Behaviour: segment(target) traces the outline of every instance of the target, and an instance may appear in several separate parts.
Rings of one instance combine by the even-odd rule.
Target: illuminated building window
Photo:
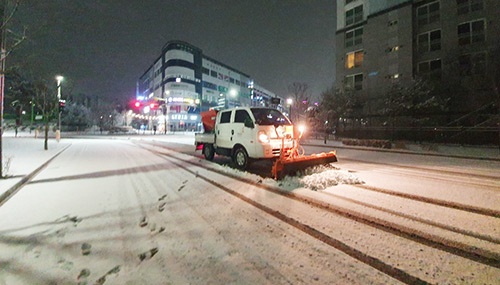
[[[395,52],[399,51],[402,47],[402,45],[395,45],[397,46],[390,47],[386,49],[386,52],[390,53],[391,52]]]
[[[386,78],[396,80],[402,77],[402,74],[400,73],[395,73],[397,74],[393,74],[386,76]]]
[[[363,50],[358,51],[349,53],[346,54],[346,68],[349,69],[362,66],[363,58],[364,55]]]

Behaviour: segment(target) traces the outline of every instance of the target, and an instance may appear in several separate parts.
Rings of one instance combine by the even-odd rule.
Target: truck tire
[[[203,151],[204,156],[206,160],[212,161],[214,157],[215,153],[215,152],[214,148],[212,144],[204,144]]]
[[[243,170],[247,167],[249,162],[249,158],[247,153],[245,149],[242,147],[240,147],[236,149],[233,154],[233,161],[237,169]]]

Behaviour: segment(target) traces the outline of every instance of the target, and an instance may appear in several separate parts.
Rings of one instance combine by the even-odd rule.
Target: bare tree
[[[295,82],[288,86],[288,90],[292,100],[291,111],[291,121],[297,121],[304,120],[306,110],[309,106],[309,101],[311,96],[308,90],[309,88],[308,84],[304,83]]]
[[[4,96],[5,76],[4,77],[5,70],[5,62],[7,57],[25,38],[25,34],[24,30],[22,36],[18,36],[11,31],[7,29],[7,26],[16,12],[19,5],[19,0],[14,1],[8,0],[0,0],[0,178],[3,178],[3,153],[2,149],[3,125]],[[15,35],[13,43],[8,46],[7,43],[7,34],[9,33]]]
[[[51,93],[46,83],[42,81],[35,82],[35,101],[40,110],[42,111],[44,123],[44,150],[48,150],[48,141],[49,123],[50,119],[57,107],[57,97],[51,95]]]
[[[321,118],[325,121],[325,125],[326,131],[333,129],[338,127],[338,123],[339,119],[346,116],[348,111],[349,99],[347,95],[343,92],[332,87],[325,91],[321,94],[320,113]]]

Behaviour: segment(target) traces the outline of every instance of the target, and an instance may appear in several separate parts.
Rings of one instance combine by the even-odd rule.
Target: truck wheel
[[[246,169],[247,165],[248,165],[249,161],[248,155],[246,151],[243,147],[238,147],[233,154],[233,161],[235,164],[236,168],[243,170]]]
[[[213,160],[215,152],[214,149],[213,145],[209,144],[204,144],[203,151],[205,159],[211,161]]]

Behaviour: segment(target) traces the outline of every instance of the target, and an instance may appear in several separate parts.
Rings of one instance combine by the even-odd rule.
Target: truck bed
[[[205,143],[214,144],[215,142],[215,133],[211,132],[207,133],[195,133],[195,145],[197,146],[201,144],[207,144]]]

